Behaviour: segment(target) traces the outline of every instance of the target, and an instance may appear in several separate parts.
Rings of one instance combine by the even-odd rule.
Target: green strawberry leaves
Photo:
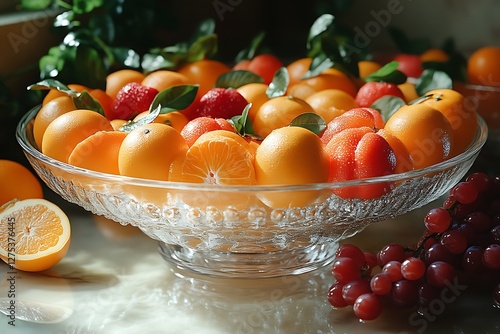
[[[227,73],[225,73],[218,77],[215,84],[215,87],[226,88],[231,88],[235,89],[249,83],[260,83],[264,82],[263,78],[256,74],[252,72],[245,70],[234,70]]]

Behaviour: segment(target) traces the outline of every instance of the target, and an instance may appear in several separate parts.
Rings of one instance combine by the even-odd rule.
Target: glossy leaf
[[[314,21],[310,28],[307,40],[307,47],[308,49],[312,47],[312,45],[313,41],[330,28],[333,23],[335,18],[333,15],[329,14],[323,14]]]
[[[370,107],[379,111],[381,114],[384,121],[385,122],[399,109],[407,103],[399,97],[387,95],[376,100]]]
[[[216,34],[209,34],[211,35],[202,36],[195,41],[190,47],[187,54],[186,61],[188,62],[192,62],[201,60],[207,57],[210,57],[216,54],[218,47],[218,38]]]
[[[233,117],[229,120],[230,124],[231,122],[239,134],[243,136],[248,135],[254,135],[254,133],[253,126],[251,121],[248,117],[248,112],[252,105],[250,102],[243,110],[241,115],[238,115]]]
[[[249,60],[254,58],[260,48],[265,36],[265,31],[262,31],[252,39],[249,47],[240,51],[237,55],[235,61],[237,63],[244,60]]]
[[[266,90],[266,95],[270,98],[282,96],[286,93],[290,81],[288,72],[286,67],[282,67],[276,71],[271,82]]]
[[[446,72],[429,69],[425,69],[419,78],[415,81],[415,89],[418,95],[422,97],[426,93],[432,90],[439,89],[453,89],[453,82],[449,75]]]
[[[316,134],[321,133],[326,127],[326,123],[324,119],[319,115],[315,113],[311,112],[307,112],[300,115],[294,118],[290,124],[290,126],[296,126],[305,128],[311,131]]]
[[[55,79],[46,79],[31,85],[26,88],[29,90],[48,90],[52,89],[65,93],[69,96],[72,97],[76,97],[80,94],[79,93],[71,89],[67,86],[61,82]]]
[[[119,128],[119,131],[126,132],[130,132],[136,128],[143,125],[151,123],[157,118],[163,106],[159,105],[154,109],[153,109],[145,116],[136,121],[131,121],[123,125]]]
[[[76,108],[79,109],[86,109],[95,111],[104,116],[105,114],[103,109],[99,102],[95,99],[85,90],[80,93],[79,93],[77,97],[72,97],[74,103]]]
[[[399,62],[395,61],[391,61],[378,70],[371,74],[366,77],[364,81],[371,82],[369,81],[376,82],[387,82],[392,83],[397,85],[406,82],[407,76],[402,72],[397,69]]]
[[[182,110],[188,107],[194,100],[196,96],[198,89],[199,85],[178,85],[166,89],[158,93],[153,101],[151,105],[150,110],[156,110],[159,106],[160,108],[159,114],[163,114],[168,113],[173,111]]]
[[[245,70],[234,70],[223,74],[216,79],[215,87],[228,88],[233,88],[235,89],[249,83],[260,83],[264,82],[263,78],[256,74],[252,72]]]

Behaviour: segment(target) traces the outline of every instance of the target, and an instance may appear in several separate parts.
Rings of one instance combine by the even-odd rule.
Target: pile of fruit
[[[415,309],[423,317],[436,307],[436,303],[452,302],[447,296],[461,294],[476,286],[486,288],[492,292],[492,305],[500,308],[500,177],[489,177],[483,173],[472,173],[463,181],[454,186],[442,206],[430,209],[424,219],[425,232],[414,248],[394,243],[385,246],[377,253],[364,253],[357,245],[345,244],[339,248],[332,269],[336,282],[328,289],[328,300],[334,308],[352,307],[357,317],[362,320],[374,320],[380,315],[384,307],[393,307]]]
[[[348,71],[348,63],[331,62],[325,53],[320,53],[285,63],[273,54],[258,54],[237,62],[232,66],[210,58],[180,61],[175,69],[158,69],[145,73],[130,68],[108,74],[105,91],[76,83],[66,84],[50,79],[32,85],[29,89],[50,89],[34,121],[34,139],[42,153],[57,160],[94,171],[155,180],[232,185],[292,185],[334,182],[382,176],[425,168],[451,158],[465,151],[474,139],[477,129],[477,115],[463,95],[452,89],[451,81],[444,71],[424,70],[416,82],[410,82],[405,71],[412,67],[402,59],[382,65],[374,61],[356,61],[356,76]],[[381,196],[391,191],[391,184],[376,184],[335,191],[341,197],[367,199]],[[317,34],[308,41],[314,45],[326,31],[314,27]],[[441,61],[440,55],[429,52],[421,59]]]

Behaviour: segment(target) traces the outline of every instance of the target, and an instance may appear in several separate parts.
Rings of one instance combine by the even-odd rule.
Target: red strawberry
[[[404,100],[404,96],[402,92],[399,87],[395,84],[386,82],[368,82],[362,85],[356,95],[355,99],[359,107],[369,107],[378,99],[386,95],[390,95],[394,96],[399,97]]]
[[[155,88],[144,86],[135,82],[133,82],[126,85],[118,92],[111,112],[105,115],[109,120],[116,119],[130,120],[138,114],[149,109],[154,99],[159,92]]]
[[[205,116],[215,118],[221,118],[228,119],[234,116],[241,115],[248,102],[237,90],[229,88],[213,88],[200,98],[198,106],[195,113],[196,117]]]

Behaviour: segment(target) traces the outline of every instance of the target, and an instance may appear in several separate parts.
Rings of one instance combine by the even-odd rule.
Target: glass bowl
[[[453,158],[428,168],[389,176],[343,182],[289,186],[224,186],[167,182],[142,179],[106,174],[74,167],[47,157],[37,149],[32,135],[33,121],[40,107],[36,107],[23,116],[17,128],[17,139],[34,170],[49,187],[67,201],[74,203],[95,214],[104,216],[123,225],[131,224],[136,226],[152,239],[158,240],[160,253],[166,261],[181,270],[198,274],[232,278],[262,278],[301,274],[329,265],[332,261],[340,240],[353,236],[370,224],[398,216],[420,207],[443,195],[466,174],[474,162],[487,138],[487,126],[480,117],[477,135],[467,151]],[[382,197],[368,200],[340,198],[334,194],[345,187],[362,186],[380,183],[391,184],[392,190]],[[313,202],[303,201],[314,198]]]

